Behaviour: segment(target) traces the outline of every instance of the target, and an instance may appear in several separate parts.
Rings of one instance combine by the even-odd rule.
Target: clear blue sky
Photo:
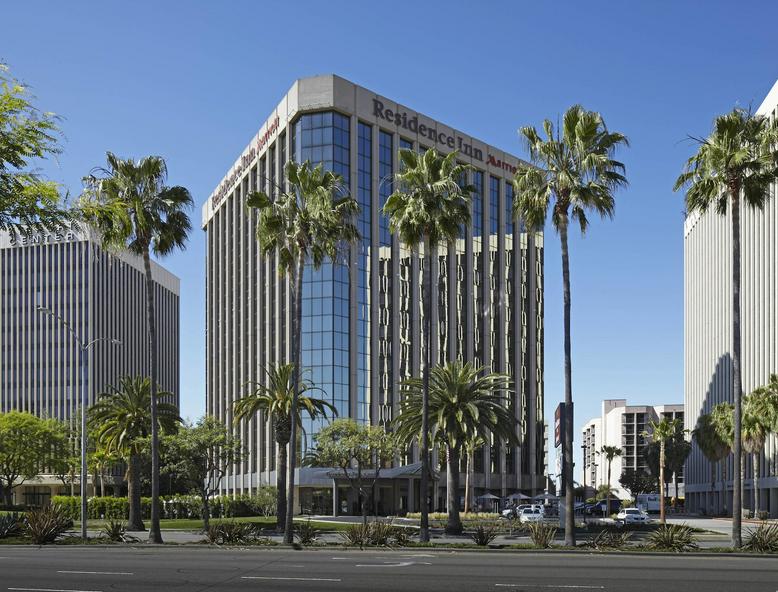
[[[106,149],[127,157],[158,153],[167,159],[171,182],[187,186],[195,197],[194,230],[188,250],[163,261],[182,281],[182,414],[194,418],[204,411],[204,235],[200,229],[200,206],[296,77],[333,72],[515,154],[524,155],[516,133],[517,127],[555,117],[574,102],[602,112],[609,126],[628,135],[633,146],[623,153],[631,186],[619,194],[615,221],[593,224],[585,239],[574,233],[571,243],[573,318],[573,375],[576,427],[597,412],[602,398],[623,397],[639,403],[675,403],[683,400],[682,197],[670,189],[691,148],[685,134],[705,135],[714,116],[739,104],[757,106],[778,77],[778,4],[772,1],[534,2],[283,2],[27,2],[4,5],[0,60],[10,64],[13,74],[32,85],[42,108],[60,113],[66,138],[58,164],[45,169],[77,196],[81,177],[103,161]],[[548,417],[563,396],[560,262],[557,236],[549,231],[546,244],[546,410]]]

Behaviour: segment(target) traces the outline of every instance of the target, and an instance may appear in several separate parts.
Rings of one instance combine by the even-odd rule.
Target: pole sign
[[[559,448],[562,444],[564,436],[565,422],[565,403],[559,403],[555,411],[554,427],[555,447]]]

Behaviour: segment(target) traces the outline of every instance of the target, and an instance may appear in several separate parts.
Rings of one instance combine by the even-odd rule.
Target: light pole
[[[59,315],[47,307],[37,306],[38,311],[51,317],[68,330],[79,349],[79,362],[81,370],[81,473],[80,477],[81,487],[81,536],[83,540],[87,541],[87,498],[86,493],[87,471],[87,440],[86,419],[87,397],[87,378],[86,355],[91,347],[101,341],[106,341],[114,345],[120,345],[121,341],[111,338],[97,338],[85,343],[68,322]]]
[[[586,523],[586,502],[587,498],[586,493],[587,493],[586,484],[586,472],[587,468],[586,461],[586,451],[587,447],[585,443],[581,445],[582,453],[582,481],[583,493],[582,497],[583,519],[585,525]]]

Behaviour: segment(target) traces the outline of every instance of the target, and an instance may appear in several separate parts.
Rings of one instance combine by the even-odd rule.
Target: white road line
[[[105,575],[134,575],[134,572],[116,572],[94,571],[84,571],[64,570],[60,570],[56,573],[67,574],[82,574]]]
[[[26,592],[101,592],[103,591],[85,590],[56,589],[29,588],[13,587],[6,588],[11,591]]]
[[[341,582],[341,579],[329,578],[316,578],[294,577],[282,577],[260,576],[242,576],[241,579],[273,580],[288,581],[304,581],[327,582]]]
[[[534,588],[563,589],[589,589],[604,590],[605,586],[585,585],[572,585],[552,584],[548,585],[534,584],[530,584],[526,583],[522,584],[507,584],[499,583],[494,585],[497,587],[511,587]]]

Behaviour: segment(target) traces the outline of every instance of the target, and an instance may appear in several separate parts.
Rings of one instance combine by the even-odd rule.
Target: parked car
[[[518,518],[523,510],[528,509],[537,509],[543,516],[545,513],[543,505],[539,504],[522,504],[513,507],[505,508],[501,513],[502,517],[510,519],[514,518]]]
[[[608,513],[606,510],[607,500],[601,500],[595,503],[586,506],[586,513],[590,515],[599,516],[608,515],[619,512],[621,505],[621,500],[613,497],[610,501],[610,507]]]
[[[544,514],[542,510],[536,507],[529,507],[523,509],[518,515],[519,520],[521,523],[540,522],[544,520]]]
[[[638,508],[629,508],[623,509],[616,515],[616,521],[625,524],[644,524],[650,521],[648,514]]]

